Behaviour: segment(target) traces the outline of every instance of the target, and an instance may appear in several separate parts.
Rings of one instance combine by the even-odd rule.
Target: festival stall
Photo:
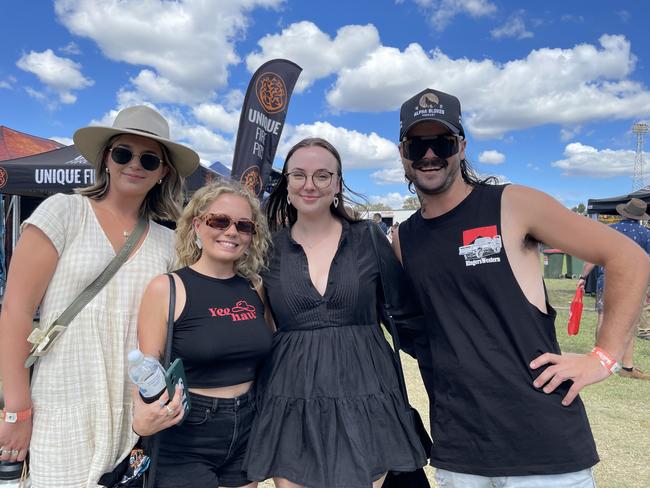
[[[19,234],[20,223],[29,215],[44,198],[56,193],[72,193],[74,189],[91,185],[96,177],[94,167],[71,145],[29,156],[0,161],[0,193],[12,196],[3,221],[12,225],[9,229],[11,236],[11,246],[5,246],[8,255],[15,247]],[[190,194],[216,178],[229,178],[228,173],[220,174],[201,165],[195,172],[186,179],[186,192]]]
[[[589,199],[587,206],[587,213],[592,216],[599,215],[618,215],[616,208],[617,205],[627,203],[630,199],[635,198],[643,200],[650,205],[650,188],[646,187],[644,189],[625,195],[601,199]]]

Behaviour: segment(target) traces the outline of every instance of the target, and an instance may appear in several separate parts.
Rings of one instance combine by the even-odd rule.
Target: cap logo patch
[[[437,96],[435,94],[431,93],[426,93],[420,97],[418,105],[422,108],[431,108],[431,107],[439,105],[439,100]]]

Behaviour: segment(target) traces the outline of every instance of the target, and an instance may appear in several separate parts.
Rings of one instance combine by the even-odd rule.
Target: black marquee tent
[[[588,199],[587,212],[590,215],[600,214],[617,215],[616,206],[619,204],[625,204],[632,198],[637,198],[643,200],[650,205],[650,188],[645,188],[626,195],[602,199]]]
[[[8,256],[15,247],[18,238],[20,223],[31,214],[41,200],[55,193],[72,193],[75,188],[88,186],[94,182],[95,169],[72,145],[29,156],[0,161],[0,193],[12,197],[3,222],[11,221],[11,226],[6,229],[10,232],[11,240],[5,250]],[[220,174],[201,165],[193,174],[186,178],[186,192],[191,193],[213,180],[220,178],[229,178],[229,174]],[[11,212],[11,218],[7,217]],[[0,289],[2,284],[0,278]]]
[[[94,182],[94,169],[76,149],[74,145],[30,156],[8,160],[0,161],[0,193],[23,196],[36,197],[46,197],[55,193],[71,193],[74,188],[88,186]],[[187,178],[186,183],[187,191],[191,193],[204,185],[211,180],[225,176],[201,165],[198,170]]]

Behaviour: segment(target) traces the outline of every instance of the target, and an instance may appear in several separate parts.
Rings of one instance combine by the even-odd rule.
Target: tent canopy
[[[19,158],[63,147],[63,145],[53,140],[46,139],[28,134],[0,125],[0,161]]]
[[[650,188],[645,188],[626,195],[602,199],[589,199],[587,206],[587,214],[597,214],[618,215],[616,208],[617,205],[626,203],[632,198],[637,198],[644,201],[650,205]]]
[[[94,181],[95,172],[94,168],[77,150],[73,145],[34,155],[0,162],[0,193],[14,195],[38,197],[45,197],[55,193],[70,193],[76,188],[92,185]],[[214,179],[221,178],[219,174],[201,165],[195,172],[186,179],[186,190],[191,193]]]

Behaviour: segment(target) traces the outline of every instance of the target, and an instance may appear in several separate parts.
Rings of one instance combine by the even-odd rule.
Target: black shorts
[[[227,399],[209,397],[189,392],[191,403],[191,410],[183,423],[165,430],[161,433],[156,488],[213,487],[238,487],[250,483],[242,469],[242,465],[254,415],[253,397],[250,392],[237,398]]]

